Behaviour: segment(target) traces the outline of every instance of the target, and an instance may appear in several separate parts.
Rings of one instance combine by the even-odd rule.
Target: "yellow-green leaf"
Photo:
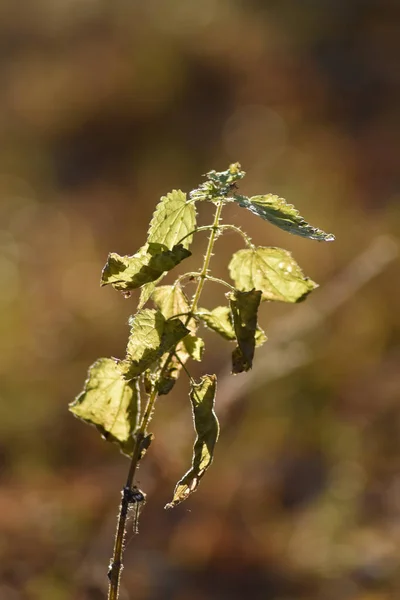
[[[69,406],[69,410],[77,417],[90,424],[94,425],[106,440],[117,443],[125,454],[131,454],[133,447],[133,435],[138,425],[140,406],[140,394],[137,380],[126,381],[121,374],[115,360],[108,358],[100,358],[89,369],[88,376],[83,390]]]
[[[172,269],[191,254],[189,251],[180,244],[173,246],[170,251],[165,245],[152,242],[143,247],[134,256],[121,256],[115,253],[109,254],[107,262],[102,272],[101,286],[111,284],[115,289],[123,291],[136,289],[148,283],[157,280],[163,273]]]
[[[170,249],[179,242],[182,238],[195,229],[196,223],[196,215],[195,206],[193,202],[187,200],[185,193],[180,190],[174,190],[161,198],[156,208],[150,224],[147,241],[163,244]],[[188,236],[182,242],[183,247],[187,249],[192,241],[192,236]]]
[[[244,371],[248,371],[252,366],[256,342],[255,338],[257,323],[257,314],[261,299],[262,292],[258,290],[253,290],[246,292],[241,292],[237,290],[229,294],[230,306],[233,320],[233,324],[238,345],[232,353],[232,373],[236,374]]]
[[[175,315],[184,315],[185,313],[189,313],[190,308],[188,299],[186,295],[179,284],[174,285],[158,286],[153,293],[152,300],[156,306],[167,320]],[[181,320],[186,320],[186,316],[182,316]],[[194,320],[192,320],[193,324]]]
[[[319,241],[333,241],[335,238],[333,234],[328,234],[306,222],[295,207],[276,195],[270,194],[265,195],[260,195],[249,198],[244,196],[234,195],[233,200],[243,207],[248,209],[253,213],[283,230],[292,234]]]
[[[206,375],[201,378],[200,383],[195,383],[190,392],[190,398],[192,405],[194,425],[197,436],[193,450],[192,467],[176,485],[172,501],[165,508],[171,508],[183,501],[192,493],[196,490],[201,479],[212,462],[214,452],[214,448],[218,438],[219,430],[219,426],[217,418],[214,411],[214,406],[216,390],[216,375]]]
[[[156,311],[151,309],[143,309],[130,319],[131,330],[128,342],[126,359],[119,364],[122,374],[128,379],[134,378],[141,374],[190,332],[179,319],[170,320],[166,320],[160,311]]]
[[[204,324],[227,340],[232,341],[236,340],[235,330],[234,329],[232,319],[232,313],[230,307],[226,306],[219,306],[210,311],[203,308],[198,309],[196,315]],[[255,335],[256,347],[261,346],[268,338],[258,324]]]
[[[174,190],[161,199],[156,208],[151,221],[147,241],[150,242],[164,244],[170,249],[182,240],[182,247],[188,249],[192,241],[192,235],[184,237],[196,228],[196,212],[194,203],[186,198],[186,194],[180,190]],[[148,283],[142,287],[138,308],[142,308],[151,297],[156,287],[157,283],[163,278],[162,274],[157,281]]]
[[[180,341],[177,345],[174,354],[170,357],[168,362],[164,368],[162,374],[159,379],[157,384],[157,388],[159,395],[166,395],[172,390],[178,378],[183,367],[189,358],[200,362],[202,359],[204,351],[204,341],[196,335],[189,334]],[[168,357],[168,354],[163,356],[160,362],[162,365]]]
[[[248,291],[255,289],[262,291],[262,300],[292,302],[298,302],[302,300],[314,289],[319,286],[304,275],[299,266],[288,251],[273,247],[258,247],[256,248],[242,249],[234,254],[229,265],[230,275],[238,289],[242,291]]]

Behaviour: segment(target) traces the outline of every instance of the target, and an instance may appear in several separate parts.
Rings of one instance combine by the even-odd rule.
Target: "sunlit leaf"
[[[191,358],[196,361],[201,362],[203,356],[204,350],[204,343],[203,339],[197,336],[193,335],[188,335],[182,340],[182,344],[183,344],[186,351]]]
[[[167,320],[175,315],[183,315],[188,314],[190,309],[189,305],[189,301],[187,297],[179,284],[174,285],[158,286],[154,292],[152,299],[154,303]],[[182,316],[181,320],[185,321],[186,317]]]
[[[161,198],[156,208],[151,221],[148,233],[147,241],[163,244],[170,249],[179,242],[182,238],[195,229],[196,223],[196,212],[194,203],[187,199],[185,193],[180,190],[174,190]],[[188,236],[182,242],[183,247],[187,249],[191,244],[193,236]]]
[[[229,306],[219,306],[210,311],[203,308],[197,310],[196,315],[200,320],[204,322],[206,326],[219,334],[225,339],[231,341],[236,340],[235,330],[234,329],[232,319],[232,313]],[[256,334],[255,332],[256,347],[261,346],[267,339],[267,338],[263,330],[257,325]]]
[[[257,323],[257,314],[261,299],[262,292],[258,290],[253,290],[246,292],[236,291],[228,295],[230,302],[230,306],[233,319],[233,324],[238,345],[232,353],[232,373],[236,374],[244,371],[248,371],[252,366],[256,342],[255,338]]]
[[[243,207],[289,233],[311,239],[322,241],[333,241],[335,238],[333,234],[328,234],[323,231],[308,224],[293,205],[287,203],[284,199],[272,194],[254,196],[250,198],[238,195],[233,195],[233,200]]]
[[[130,319],[131,330],[128,342],[126,359],[120,363],[121,370],[127,379],[134,378],[143,372],[168,351],[190,332],[179,319],[170,320],[166,320],[160,311],[156,311],[151,309],[143,309]]]
[[[214,411],[214,405],[216,390],[216,375],[206,375],[201,378],[200,382],[193,385],[190,394],[190,398],[192,406],[195,430],[197,435],[193,450],[192,467],[177,484],[175,489],[173,499],[165,508],[172,508],[184,500],[197,489],[200,481],[213,459],[214,449],[219,433],[219,426],[217,418]]]
[[[137,380],[126,381],[121,374],[115,360],[108,358],[101,358],[90,367],[84,389],[69,406],[69,410],[76,416],[86,422],[95,426],[106,440],[117,443],[125,454],[131,454],[133,447],[133,435],[138,425],[140,406],[139,386]]]
[[[216,172],[215,170],[208,172],[205,176],[207,180],[189,194],[191,198],[197,201],[205,200],[214,202],[222,198],[226,198],[229,193],[234,189],[237,183],[245,176],[245,172],[241,168],[240,163],[232,163],[226,171]]]
[[[311,291],[317,287],[316,283],[304,276],[299,266],[288,251],[273,247],[260,247],[240,250],[234,254],[229,265],[230,276],[239,290],[248,291],[255,289],[262,291],[262,300],[296,302],[303,300]]]
[[[164,273],[172,269],[184,259],[192,254],[180,244],[173,246],[170,251],[165,245],[157,243],[149,243],[140,250],[134,256],[121,256],[115,253],[109,254],[107,262],[102,273],[101,285],[105,285],[112,284],[115,289],[123,291],[136,289],[147,283],[155,281]]]
[[[201,362],[204,350],[204,343],[202,339],[194,335],[197,329],[197,322],[193,318],[187,323],[188,314],[190,309],[188,299],[179,284],[171,286],[160,286],[155,289],[152,299],[156,306],[163,314],[167,318],[171,318],[175,315],[183,315],[178,317],[187,327],[191,332],[177,345],[175,355],[170,357],[168,363],[163,370],[163,375],[158,385],[159,395],[169,393],[178,378],[183,365],[190,358]],[[168,357],[163,357],[162,361]]]
[[[186,198],[186,194],[180,190],[174,190],[161,199],[156,208],[151,221],[147,239],[148,243],[158,243],[166,245],[170,249],[181,241],[183,248],[188,249],[192,241],[193,236],[189,236],[182,240],[186,235],[195,229],[196,225],[196,211],[194,203]],[[151,297],[156,287],[157,283],[164,277],[162,275],[157,281],[148,283],[142,287],[138,307],[142,308]]]
[[[157,384],[157,388],[159,395],[166,395],[171,391],[180,375],[183,367],[189,358],[201,362],[204,352],[204,341],[196,335],[189,334],[180,341],[177,345],[174,354],[170,356],[168,353],[161,358],[160,363],[162,366],[168,360],[161,372]]]

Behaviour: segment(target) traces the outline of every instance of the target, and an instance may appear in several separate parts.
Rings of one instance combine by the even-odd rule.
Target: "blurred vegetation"
[[[80,389],[88,366],[97,356],[122,355],[134,302],[98,285],[107,252],[132,253],[144,242],[148,220],[160,195],[173,188],[192,189],[200,173],[239,160],[247,173],[242,193],[273,192],[293,202],[307,219],[336,234],[336,244],[322,245],[288,236],[234,206],[229,217],[255,233],[254,242],[289,248],[309,276],[322,285],[306,303],[311,308],[330,281],[380,234],[396,236],[400,225],[399,166],[399,3],[395,0],[246,0],[111,2],[103,0],[3,0],[0,6],[0,380],[0,598],[10,600],[95,600],[104,598],[117,503],[128,460],[69,415],[66,405]],[[190,600],[243,598],[285,600],[394,600],[400,596],[400,284],[398,260],[392,262],[306,337],[314,357],[282,377],[243,394],[225,414],[215,463],[189,505],[163,512],[192,443],[186,382],[180,382],[175,393],[159,403],[154,429],[156,439],[140,473],[140,485],[149,494],[139,536],[128,542],[122,598]],[[260,320],[271,340],[275,321],[293,316],[301,307],[267,305]],[[222,342],[207,347],[206,368],[214,373],[225,368],[230,348]],[[227,261],[239,240],[225,235],[212,266],[225,275]],[[219,291],[210,285],[205,296],[216,304]],[[260,360],[274,361],[272,344]],[[198,239],[194,251],[204,252],[204,239]]]

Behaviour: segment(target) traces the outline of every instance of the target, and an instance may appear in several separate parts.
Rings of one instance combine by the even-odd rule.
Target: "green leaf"
[[[204,352],[204,343],[203,339],[197,336],[193,335],[188,335],[181,341],[184,346],[186,353],[194,360],[201,362]]]
[[[140,408],[140,394],[137,380],[127,381],[123,378],[115,360],[108,358],[101,358],[90,367],[84,389],[69,406],[69,410],[77,417],[90,424],[94,425],[106,440],[117,443],[125,454],[131,455],[133,448],[133,435],[138,425]]]
[[[284,199],[272,194],[255,196],[250,198],[238,195],[233,195],[233,200],[241,206],[248,209],[253,213],[283,230],[295,235],[320,241],[333,241],[335,238],[333,234],[328,234],[323,231],[308,224],[293,205],[287,203]]]
[[[176,345],[179,341],[187,335],[189,331],[179,319],[170,320],[166,320],[160,311],[156,311],[151,309],[143,309],[130,319],[131,330],[127,348],[127,356],[125,360],[119,363],[121,371],[126,379],[134,378],[141,374],[166,352]]]
[[[213,202],[227,197],[231,190],[235,188],[237,183],[245,176],[245,172],[241,168],[240,163],[232,163],[226,171],[218,172],[214,170],[209,172],[205,175],[207,180],[189,194],[191,198],[197,201],[201,201],[205,200]]]
[[[164,368],[163,375],[158,384],[158,390],[160,395],[166,394],[170,392],[179,376],[183,364],[185,364],[190,357],[195,360],[201,361],[204,350],[204,343],[202,339],[194,335],[197,329],[197,322],[192,318],[187,326],[191,333],[184,338],[176,347],[176,356],[171,357],[167,366]],[[187,319],[186,313],[190,311],[189,301],[179,284],[176,285],[156,287],[152,299],[156,306],[166,318],[171,318],[175,315],[181,314],[180,320],[186,323]]]
[[[228,294],[233,320],[233,324],[238,345],[232,353],[232,373],[236,374],[244,371],[248,371],[252,366],[256,342],[255,338],[257,323],[257,314],[261,299],[262,292],[258,290],[253,290],[246,292],[241,292],[237,290],[235,292]]]
[[[164,244],[170,249],[182,240],[182,247],[188,249],[192,241],[193,236],[188,236],[183,240],[181,239],[196,228],[196,211],[194,203],[186,198],[186,194],[179,190],[174,190],[162,198],[157,206],[150,224],[147,241],[150,242]],[[142,287],[138,308],[142,308],[151,297],[155,289],[157,284],[162,279],[162,275],[156,282],[150,282]]]
[[[158,283],[164,277],[161,274],[160,278],[153,282],[151,282],[142,286],[139,299],[138,306],[139,309],[143,308],[143,307],[152,296],[156,287]]]
[[[292,302],[298,302],[302,300],[314,289],[318,287],[316,283],[304,276],[299,266],[288,251],[273,247],[260,247],[240,250],[234,254],[229,265],[230,275],[238,289],[245,291],[256,289],[262,291],[262,300]]]
[[[136,289],[147,283],[155,281],[165,272],[169,271],[177,265],[184,259],[192,254],[180,244],[173,246],[171,251],[165,245],[152,242],[143,247],[134,256],[121,256],[115,253],[110,253],[102,274],[101,285],[105,285],[112,284],[115,289],[123,291]]]
[[[179,314],[189,313],[190,310],[189,301],[187,297],[179,284],[174,285],[169,285],[157,287],[153,295],[152,300],[156,306],[164,316],[167,319]],[[181,317],[185,320],[187,317]]]
[[[186,199],[186,194],[180,190],[173,190],[161,199],[154,212],[148,233],[147,241],[163,244],[172,249],[182,238],[195,229],[196,225],[196,212],[194,203]],[[182,242],[183,247],[187,249],[191,244],[193,236],[188,236]]]
[[[196,316],[207,325],[206,326],[220,335],[225,339],[231,341],[236,340],[235,330],[234,329],[232,319],[232,313],[230,307],[226,306],[219,306],[210,311],[202,308],[196,312]],[[267,339],[266,335],[261,328],[257,325],[255,337],[257,347],[261,346]]]
[[[200,382],[193,385],[190,392],[190,398],[192,406],[195,430],[197,435],[193,450],[192,467],[176,485],[172,501],[164,508],[172,508],[184,500],[192,493],[196,490],[201,479],[212,462],[213,458],[214,448],[218,438],[219,430],[219,426],[217,418],[214,411],[214,406],[216,390],[216,375],[206,375],[201,378]]]
[[[201,362],[204,352],[204,341],[196,335],[189,334],[180,341],[177,345],[174,354],[169,359],[158,380],[157,387],[159,395],[166,395],[172,390],[180,374],[183,367],[189,358]],[[167,360],[168,354],[162,357],[160,362],[161,366]]]

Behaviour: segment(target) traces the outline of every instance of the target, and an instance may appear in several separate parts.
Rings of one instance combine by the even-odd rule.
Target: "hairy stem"
[[[215,243],[219,227],[219,223],[223,206],[223,200],[220,200],[217,205],[207,247],[203,265],[202,269],[199,275],[199,281],[194,295],[192,300],[191,307],[191,312],[195,312],[202,292],[208,271],[212,255],[213,248]],[[188,324],[190,320],[189,317]]]
[[[143,442],[147,432],[147,428],[151,419],[158,393],[157,394],[157,383],[153,388],[150,395],[138,430],[135,435],[135,442],[131,461],[125,486],[122,492],[122,498],[119,513],[113,554],[108,575],[110,580],[108,600],[118,600],[119,596],[119,589],[121,573],[123,565],[122,560],[124,545],[124,540],[126,529],[126,522],[129,509],[129,505],[132,501],[132,488],[134,479],[140,458]],[[199,274],[197,274],[198,280],[196,290],[191,303],[190,309],[185,322],[185,327],[189,324],[197,307],[205,282],[209,277],[208,272],[214,246],[219,229],[219,223],[223,206],[223,200],[218,202],[214,217],[213,224],[206,228],[211,230],[202,268]],[[161,369],[160,378],[162,374],[175,352],[174,348],[168,355]]]

